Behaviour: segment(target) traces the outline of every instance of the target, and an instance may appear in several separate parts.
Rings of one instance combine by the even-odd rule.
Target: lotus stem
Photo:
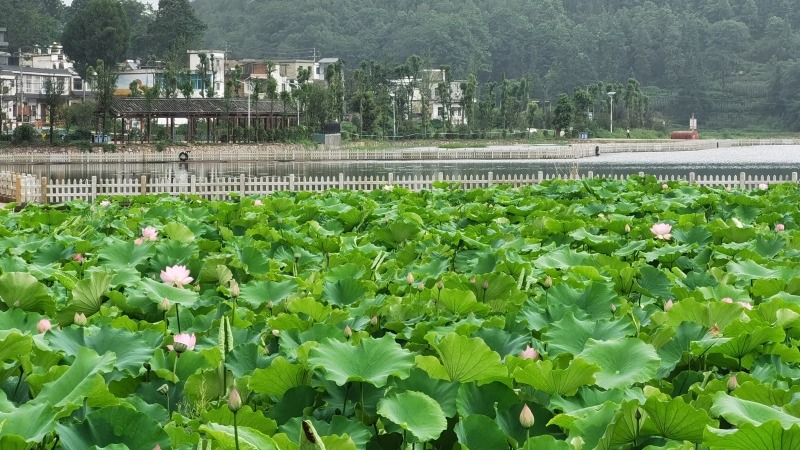
[[[238,426],[237,416],[237,412],[233,412],[234,436],[235,434],[235,444],[236,450],[239,450]]]
[[[175,304],[176,312],[177,326],[178,330],[178,334],[182,333],[181,332],[181,327],[179,313],[179,304],[177,303]]]
[[[24,369],[20,364],[19,368],[19,372],[20,372],[17,384],[16,385],[14,392],[14,399],[16,399],[17,398],[18,390],[21,384],[22,379],[24,374]]]
[[[345,415],[346,409],[347,399],[348,393],[349,395],[350,382],[346,382],[344,388],[345,386],[345,392],[342,409],[341,414],[346,417],[346,413]]]
[[[177,374],[177,363],[180,356],[180,353],[176,353],[178,352],[174,353],[176,354],[173,367],[173,374],[176,380],[176,384],[178,379]]]

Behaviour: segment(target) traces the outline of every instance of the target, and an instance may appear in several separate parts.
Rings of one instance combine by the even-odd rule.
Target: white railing
[[[294,175],[251,177],[246,176],[215,178],[199,178],[195,176],[164,178],[137,178],[102,179],[96,178],[78,180],[50,180],[29,175],[0,172],[0,196],[2,200],[23,203],[60,203],[76,200],[93,201],[101,197],[124,197],[165,194],[172,195],[191,194],[207,199],[228,199],[233,194],[245,196],[266,195],[279,191],[296,191],[319,192],[331,189],[369,191],[391,187],[400,187],[415,191],[433,188],[436,182],[445,182],[463,189],[485,188],[494,185],[525,186],[553,180],[604,179],[624,180],[634,176],[644,177],[643,171],[635,175],[625,174],[596,174],[591,171],[583,174],[573,173],[555,174],[539,171],[535,173],[497,175],[492,172],[479,175],[445,175],[440,172],[432,176],[407,175],[398,177],[391,173],[384,176],[352,177],[341,174],[337,176],[300,177]],[[685,175],[657,176],[658,182],[677,181],[701,186],[755,189],[764,184],[798,183],[798,173],[794,172],[789,176],[753,176],[742,172],[737,175],[721,176],[717,175],[697,176],[693,171]]]
[[[298,145],[263,146],[251,145],[204,146],[194,147],[171,147],[164,151],[121,151],[114,153],[87,153],[74,151],[57,153],[35,151],[0,154],[0,164],[34,164],[155,163],[179,161],[180,154],[186,151],[189,161],[219,162],[254,161],[391,161],[414,160],[495,160],[534,159],[575,159],[594,156],[598,153],[691,151],[718,148],[764,145],[800,145],[800,140],[667,140],[660,141],[602,142],[578,142],[568,145],[532,145],[522,144],[506,145],[500,144],[483,148],[476,141],[475,148],[466,147],[453,149],[432,147],[399,148],[389,149],[329,148],[309,148]]]

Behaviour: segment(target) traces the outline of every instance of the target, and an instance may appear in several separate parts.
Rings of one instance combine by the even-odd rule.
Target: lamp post
[[[389,92],[389,95],[392,100],[393,123],[393,140],[396,140],[397,133],[396,126],[396,102],[395,93],[393,92]]]
[[[240,81],[239,84],[246,84],[249,92],[246,92],[248,101],[247,106],[247,124],[248,142],[250,141],[251,125],[251,105],[252,89],[253,91],[251,80],[247,80],[245,81]]]
[[[614,96],[616,93],[615,91],[611,91],[606,94],[609,96],[610,100],[610,131],[613,137],[613,102]]]

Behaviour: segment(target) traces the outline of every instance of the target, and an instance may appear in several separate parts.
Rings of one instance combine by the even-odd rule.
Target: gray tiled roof
[[[118,115],[132,116],[152,114],[164,117],[184,117],[188,115],[205,116],[246,115],[248,110],[248,100],[241,98],[226,99],[218,98],[207,99],[201,98],[186,99],[182,98],[162,98],[150,100],[140,97],[135,98],[127,97],[115,97],[111,108],[112,112]],[[284,115],[284,106],[281,100],[251,100],[250,110],[253,117],[260,116],[264,117],[269,116],[271,112],[276,115]],[[286,105],[286,114],[296,114],[295,105],[291,102]]]

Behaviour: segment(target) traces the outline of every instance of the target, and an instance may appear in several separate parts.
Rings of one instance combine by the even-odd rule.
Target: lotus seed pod
[[[167,394],[169,391],[169,386],[166,384],[162,384],[157,390],[158,393],[162,395],[167,395]]]

